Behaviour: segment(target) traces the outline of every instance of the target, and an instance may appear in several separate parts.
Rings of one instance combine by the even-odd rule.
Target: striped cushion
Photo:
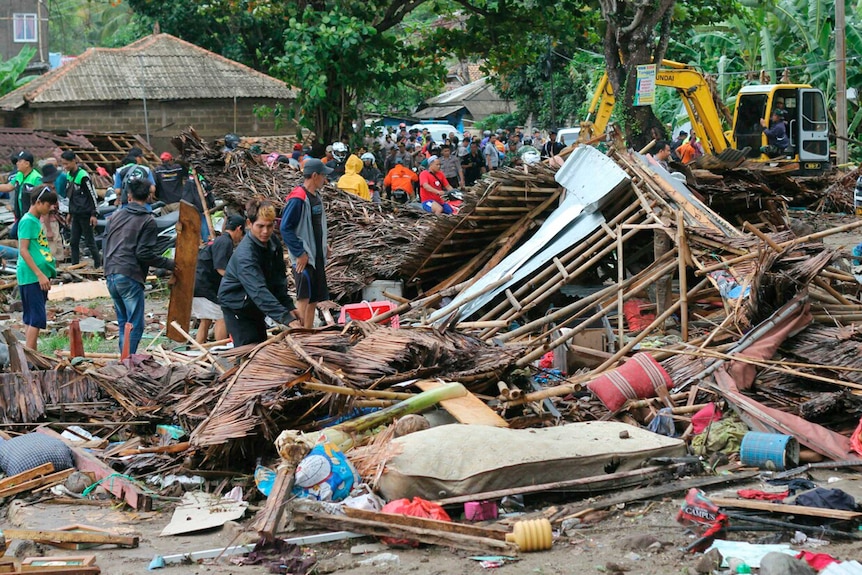
[[[660,387],[671,388],[673,384],[672,379],[660,364],[649,353],[638,353],[620,367],[601,376],[588,384],[588,388],[596,395],[609,410],[615,411],[621,408],[627,400],[642,399],[657,396]]]

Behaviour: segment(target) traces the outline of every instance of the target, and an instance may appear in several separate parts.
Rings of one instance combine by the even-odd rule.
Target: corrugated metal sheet
[[[553,211],[534,235],[481,278],[456,296],[451,303],[433,314],[430,319],[441,325],[453,312],[458,312],[460,319],[466,319],[478,311],[498,294],[524,280],[548,262],[598,229],[605,220],[599,209],[619,191],[627,187],[629,179],[626,173],[611,159],[591,146],[581,146],[572,153],[554,178],[566,189],[566,197],[560,206]],[[476,295],[492,286],[488,292],[471,300]]]
[[[829,565],[823,570],[820,573],[820,575],[862,575],[862,564],[854,560],[852,561],[847,561],[840,563],[833,563]]]
[[[167,34],[157,34],[120,49],[92,48],[72,62],[46,74],[0,99],[0,110],[14,110],[28,102],[38,104],[149,99],[162,100],[245,98],[264,98],[287,99],[295,97],[295,93],[283,82],[228,59]]]
[[[418,119],[441,119],[460,110],[465,107],[462,105],[455,105],[451,106],[433,106],[417,111],[413,116]]]

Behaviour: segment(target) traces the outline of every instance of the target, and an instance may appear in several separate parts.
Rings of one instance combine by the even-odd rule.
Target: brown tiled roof
[[[181,100],[207,98],[272,98],[289,99],[295,97],[295,92],[283,82],[168,34],[155,34],[119,49],[91,48],[73,61],[34,80],[0,99],[0,110],[14,110],[28,103],[61,103],[151,99],[156,100]]]

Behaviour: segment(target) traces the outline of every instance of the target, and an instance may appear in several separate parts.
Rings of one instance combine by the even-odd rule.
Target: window
[[[14,42],[18,43],[33,42],[37,42],[38,24],[38,19],[37,14],[31,13],[15,13],[13,16],[13,30]]]

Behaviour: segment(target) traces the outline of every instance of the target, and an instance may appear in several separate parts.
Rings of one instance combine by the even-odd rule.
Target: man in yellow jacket
[[[371,194],[367,182],[359,173],[363,167],[363,163],[361,159],[355,155],[351,154],[347,160],[345,166],[345,173],[337,180],[337,188],[353,194],[367,201],[371,201]]]

